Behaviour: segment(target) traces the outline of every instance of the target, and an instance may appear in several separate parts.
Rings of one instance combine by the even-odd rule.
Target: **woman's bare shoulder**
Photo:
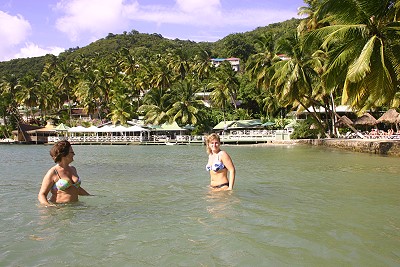
[[[48,169],[47,174],[49,175],[50,174],[54,174],[55,172],[55,170],[56,166],[52,166],[52,167]]]
[[[230,160],[230,158],[229,154],[225,151],[221,150],[219,153],[220,157],[223,158],[229,158]]]

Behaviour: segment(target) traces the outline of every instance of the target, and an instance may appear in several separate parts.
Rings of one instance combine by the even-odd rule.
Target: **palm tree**
[[[52,111],[53,109],[59,105],[59,101],[60,101],[57,94],[56,95],[57,89],[57,88],[54,84],[54,83],[49,80],[46,75],[42,75],[40,80],[37,84],[37,102],[39,110],[41,114],[42,118],[44,118],[48,112]]]
[[[38,79],[36,78],[32,75],[28,74],[20,80],[20,89],[16,92],[15,96],[18,103],[19,103],[25,107],[27,111],[27,117],[30,111],[32,118],[33,116],[33,108],[37,106],[38,104]]]
[[[197,88],[193,78],[187,78],[183,81],[179,81],[177,85],[173,89],[172,94],[175,95],[177,100],[167,112],[167,115],[171,116],[173,121],[178,121],[184,125],[186,124],[197,125],[201,118],[203,114],[201,112],[204,106],[201,100],[195,100],[195,93],[198,92],[198,88]]]
[[[96,83],[98,92],[97,93],[99,97],[98,110],[101,119],[101,115],[103,111],[105,111],[109,110],[110,101],[110,97],[113,83],[115,75],[111,68],[105,63],[100,63],[94,71],[94,73],[96,76]]]
[[[271,90],[264,91],[260,98],[261,103],[263,111],[266,112],[266,119],[270,120],[271,119],[275,117],[281,109],[281,106],[279,105],[279,101],[276,96]]]
[[[290,106],[294,109],[298,108],[307,110],[314,118],[320,129],[324,129],[325,128],[322,123],[319,116],[314,109],[310,111],[309,107],[320,106],[324,104],[315,96],[313,87],[319,80],[319,76],[315,69],[315,60],[303,49],[302,44],[298,37],[296,36],[284,40],[279,44],[278,51],[284,51],[289,57],[289,59],[280,61],[273,65],[275,73],[271,79],[271,84],[274,85],[275,91],[281,105],[285,107]]]
[[[216,69],[214,65],[211,63],[210,58],[211,60],[209,53],[206,51],[201,51],[201,53],[196,55],[194,59],[194,62],[192,66],[192,72],[197,81],[198,84],[202,87],[203,99],[205,101],[206,97],[207,86],[211,77],[215,74]]]
[[[68,102],[68,108],[69,118],[71,121],[71,112],[72,106],[74,99],[74,91],[77,81],[77,77],[75,74],[75,64],[64,61],[56,66],[55,81],[56,86],[59,90],[61,103]]]
[[[270,83],[270,78],[272,77],[271,73],[270,68],[273,64],[279,60],[279,58],[273,51],[273,47],[272,36],[262,35],[257,39],[256,46],[258,53],[250,56],[248,65],[246,67],[246,72],[250,74],[250,79],[256,80],[256,84],[258,88],[262,88],[266,89]]]
[[[235,74],[237,74],[232,68],[231,63],[224,61],[217,69],[215,74],[212,78],[212,82],[207,86],[212,89],[211,95],[210,95],[213,105],[221,108],[225,113],[226,108],[231,104],[233,104],[234,108],[237,109],[237,104],[236,100],[237,92],[239,85],[239,81]]]
[[[303,16],[307,16],[307,18],[301,21],[297,29],[299,34],[306,33],[311,31],[328,25],[329,24],[325,21],[319,20],[317,14],[318,9],[321,5],[323,0],[304,0],[304,3],[308,5],[304,6],[303,6],[299,8],[299,10],[298,15]]]
[[[81,75],[77,86],[76,93],[77,99],[80,104],[86,110],[88,114],[95,114],[98,110],[100,103],[100,87],[98,84],[99,81],[97,76],[95,70],[89,69],[86,73]]]
[[[59,65],[59,60],[57,56],[51,55],[46,55],[46,61],[42,74],[42,76],[45,75],[49,77],[50,77],[54,76],[58,63]]]
[[[151,71],[152,69],[152,77],[150,82],[151,86],[155,88],[159,88],[163,91],[168,90],[173,82],[174,78],[174,74],[170,67],[168,66],[168,62],[163,58],[159,54],[156,59],[152,64]]]
[[[141,88],[148,86],[148,88],[143,99],[143,104],[138,107],[138,113],[145,113],[145,121],[152,124],[159,125],[168,121],[171,119],[167,112],[171,107],[172,101],[170,89],[174,79],[174,74],[168,64],[167,60],[160,55],[157,55],[155,60],[152,62],[142,70],[140,78],[137,85]]]
[[[317,13],[318,19],[326,18],[332,24],[312,32],[312,37],[324,40],[322,48],[328,51],[330,60],[326,73],[326,79],[328,87],[332,87],[336,84],[342,84],[343,88],[342,95],[342,103],[363,110],[392,103],[399,91],[400,69],[400,43],[398,38],[399,32],[400,3],[396,0],[345,0],[341,1],[331,0],[326,0],[321,5]]]
[[[130,105],[126,95],[120,94],[122,95],[115,96],[112,101],[111,110],[110,114],[109,115],[113,124],[115,125],[118,121],[122,124],[126,124],[126,123],[130,118],[130,113],[126,110],[130,110],[131,106]]]
[[[130,76],[135,74],[140,66],[138,62],[137,62],[135,58],[130,52],[128,48],[124,48],[119,52],[119,56],[118,63],[121,67],[124,74],[129,77]]]
[[[20,114],[18,110],[18,104],[16,101],[16,94],[20,88],[20,86],[18,78],[14,75],[7,75],[5,76],[4,76],[1,83],[3,103],[6,108],[3,118],[5,119],[5,123],[7,126],[8,120],[7,122],[7,117],[11,119],[11,121],[16,123],[17,124],[23,122],[22,116]],[[12,125],[15,126],[17,125]]]
[[[168,67],[175,73],[176,73],[178,79],[182,81],[183,81],[191,68],[191,66],[189,62],[188,56],[182,49],[178,49],[178,50],[171,51],[169,54],[169,60]]]
[[[161,86],[158,88],[153,88],[145,95],[143,100],[144,104],[139,107],[138,111],[145,114],[144,118],[146,123],[148,123],[156,125],[160,125],[166,122],[170,121],[171,117],[166,113],[171,107],[171,95],[163,90]]]
[[[195,56],[194,60],[194,64],[192,65],[192,69],[194,74],[198,79],[199,81],[208,80],[211,74],[215,73],[215,68],[211,63],[210,58],[211,60],[209,53],[206,51],[202,51],[201,53]]]

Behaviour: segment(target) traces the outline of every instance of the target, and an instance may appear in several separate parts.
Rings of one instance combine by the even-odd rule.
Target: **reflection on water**
[[[82,197],[79,203],[46,208],[37,205],[37,195],[42,177],[52,164],[48,151],[50,146],[32,146],[4,145],[0,148],[0,210],[1,214],[0,261],[4,266],[52,266],[57,263],[66,266],[269,266],[400,266],[400,215],[398,211],[400,182],[398,174],[400,170],[399,159],[303,146],[275,146],[263,147],[241,146],[223,146],[232,156],[237,169],[237,179],[234,191],[212,192],[208,188],[209,177],[204,169],[207,157],[203,146],[75,146],[75,164],[82,179],[82,186],[95,196]]]

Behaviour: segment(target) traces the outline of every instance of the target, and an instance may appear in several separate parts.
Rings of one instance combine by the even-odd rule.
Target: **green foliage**
[[[218,52],[218,56],[221,57],[226,58],[231,57],[235,57],[239,58],[245,62],[250,56],[252,54],[256,51],[255,50],[254,44],[247,39],[245,34],[239,33],[237,34],[233,34],[229,35],[221,40],[220,47],[220,51]]]
[[[12,126],[2,125],[0,125],[0,139],[9,138],[10,138],[11,134],[13,129]]]
[[[30,73],[31,74],[36,77],[40,77],[41,73],[42,73],[46,58],[46,56],[38,57],[18,59],[14,59],[9,61],[0,62],[0,77],[3,77],[7,75],[15,75],[19,79]]]
[[[319,130],[317,129],[313,129],[314,122],[312,119],[309,119],[305,120],[299,121],[295,124],[293,133],[291,134],[291,138],[294,139],[316,139],[321,134]]]

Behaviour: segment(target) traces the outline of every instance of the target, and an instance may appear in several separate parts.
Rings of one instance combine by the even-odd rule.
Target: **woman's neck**
[[[58,164],[57,162],[57,166],[58,166],[64,169],[68,167],[69,165],[67,163],[63,162],[59,162]]]
[[[212,151],[212,155],[216,155],[222,150],[218,150],[216,151]]]

